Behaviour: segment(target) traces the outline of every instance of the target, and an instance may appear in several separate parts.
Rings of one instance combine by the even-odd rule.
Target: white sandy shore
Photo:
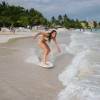
[[[14,34],[10,33],[6,34],[8,33],[1,33],[0,31],[0,43],[5,43],[9,41],[11,39],[24,37],[28,37],[33,36],[34,32],[17,32]],[[4,35],[3,36],[3,34],[4,34]]]
[[[32,32],[33,31],[27,32],[14,32],[16,33],[10,32],[1,32],[0,30],[0,43],[5,43],[9,41],[11,39],[17,38],[26,37],[34,36],[34,34],[37,34],[35,33],[42,31],[46,31],[44,30],[35,30]],[[68,31],[67,29],[63,28],[59,28],[58,27],[57,32],[61,32]],[[53,29],[49,30],[50,31]]]

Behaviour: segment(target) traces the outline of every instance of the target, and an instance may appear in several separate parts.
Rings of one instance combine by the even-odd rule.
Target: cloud
[[[100,18],[97,16],[100,16],[100,10],[99,12],[100,6],[100,0],[4,0],[6,1],[10,4],[25,6],[23,7],[28,8],[34,8],[42,12],[45,16],[49,18],[50,17],[54,15],[55,16],[59,15],[57,14],[62,14],[67,13],[68,15],[69,16],[73,18],[75,18],[86,19],[87,17],[91,19],[96,18],[94,19],[100,20]],[[3,0],[0,0],[1,1]]]

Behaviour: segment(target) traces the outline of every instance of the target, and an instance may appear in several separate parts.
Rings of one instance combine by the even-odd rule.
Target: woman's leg
[[[48,60],[48,56],[50,52],[50,49],[48,48],[44,50],[43,57],[43,58],[45,65]]]
[[[50,49],[48,45],[44,42],[40,43],[39,45],[43,50],[43,56],[42,60],[46,65],[46,63],[48,60],[48,56],[50,52]]]

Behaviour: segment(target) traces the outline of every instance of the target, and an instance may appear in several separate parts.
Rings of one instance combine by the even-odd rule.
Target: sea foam
[[[72,63],[68,66],[67,65],[66,70],[59,75],[59,79],[65,87],[65,89],[64,89],[60,92],[58,96],[58,100],[95,100],[100,100],[100,67],[100,52],[99,54],[100,46],[100,42],[98,42],[100,38],[100,35],[96,34],[91,34],[79,32],[75,32],[71,33],[71,41],[70,45],[66,47],[66,51],[69,53],[73,54],[74,56]]]

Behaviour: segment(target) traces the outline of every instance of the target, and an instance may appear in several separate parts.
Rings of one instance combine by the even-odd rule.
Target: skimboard
[[[49,62],[47,62],[47,64],[42,63],[44,62],[39,62],[38,65],[45,68],[53,68],[54,67],[53,63]]]

